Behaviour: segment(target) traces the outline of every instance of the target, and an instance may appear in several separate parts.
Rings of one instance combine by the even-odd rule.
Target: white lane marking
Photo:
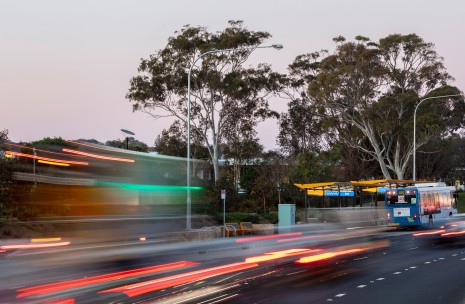
[[[345,296],[346,294],[347,293],[343,293],[335,295],[335,297],[340,297],[338,298]]]
[[[452,256],[454,257],[458,255],[459,254],[453,254]]]
[[[440,258],[437,260],[444,260],[444,258]]]
[[[333,302],[333,300],[332,299],[328,299],[325,301],[329,302]]]
[[[354,261],[366,259],[369,257],[366,256],[364,257],[353,259]]]
[[[376,283],[374,281],[370,281],[370,283]]]
[[[436,262],[438,260],[433,260],[433,262]]]
[[[407,271],[410,269],[407,268],[403,270]]]
[[[384,278],[378,278],[375,280],[380,281],[384,280]]]
[[[414,269],[418,267],[415,266],[411,266],[410,269]]]
[[[396,272],[392,274],[398,275],[396,274],[401,274],[401,272]]]
[[[357,286],[357,288],[363,288],[367,286],[368,285],[361,285]]]
[[[232,298],[237,296],[240,294],[235,294],[231,295],[229,297],[225,297],[213,302],[209,302],[211,303],[209,304],[220,303],[224,302],[224,300]]]
[[[465,260],[465,258],[460,259],[463,260]]]
[[[418,247],[414,247],[412,248],[406,249],[407,251],[412,250],[418,249]]]
[[[432,263],[428,261],[426,262],[425,263],[425,264],[429,264]]]
[[[300,273],[305,272],[305,270],[301,271],[299,271],[287,274],[287,276],[288,276]]]

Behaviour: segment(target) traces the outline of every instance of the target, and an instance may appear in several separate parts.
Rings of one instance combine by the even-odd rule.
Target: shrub
[[[265,213],[260,215],[260,217],[272,224],[277,224],[278,222],[278,213],[274,212],[270,213]]]

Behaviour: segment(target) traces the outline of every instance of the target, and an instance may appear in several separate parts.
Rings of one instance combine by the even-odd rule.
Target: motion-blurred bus
[[[417,184],[412,187],[407,187],[392,189],[386,191],[385,198],[385,205],[387,213],[387,221],[389,226],[433,226],[435,222],[442,222],[453,215],[457,213],[457,204],[455,192],[455,187],[447,186],[443,183],[435,184]]]

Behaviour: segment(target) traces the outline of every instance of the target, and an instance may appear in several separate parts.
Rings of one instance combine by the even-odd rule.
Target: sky
[[[131,103],[125,98],[131,77],[135,76],[141,58],[145,58],[166,46],[167,40],[185,25],[206,26],[211,32],[222,31],[230,20],[243,20],[248,30],[269,32],[272,36],[266,43],[281,43],[285,48],[281,50],[258,49],[251,60],[271,64],[276,71],[285,73],[289,64],[299,55],[323,49],[334,51],[332,38],[341,35],[350,40],[360,34],[375,41],[394,33],[405,34],[416,33],[426,41],[434,44],[448,71],[455,79],[454,85],[463,91],[465,87],[465,64],[462,58],[465,53],[465,2],[461,0],[432,1],[428,0],[392,0],[388,1],[366,0],[237,0],[233,1],[211,0],[151,0],[39,0],[0,0],[0,130],[8,129],[10,140],[27,142],[49,137],[61,137],[65,139],[96,139],[102,142],[124,138],[121,128],[135,132],[135,138],[152,146],[158,134],[172,123],[172,119],[166,118],[156,120],[144,113],[132,111]],[[276,148],[276,138],[279,132],[276,120],[270,120],[258,125],[260,141],[268,149]],[[286,111],[286,100],[275,99],[270,102],[272,108],[281,112]]]

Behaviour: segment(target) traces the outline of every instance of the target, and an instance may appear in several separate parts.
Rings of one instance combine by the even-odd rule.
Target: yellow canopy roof
[[[376,193],[378,192],[378,188],[387,188],[398,187],[402,185],[408,185],[412,184],[419,183],[418,181],[404,180],[392,180],[381,179],[377,180],[354,181],[346,182],[326,182],[314,183],[296,184],[294,185],[302,189],[307,189],[307,195],[322,196],[324,195],[324,190],[337,191],[354,191],[356,187],[360,188],[363,192]]]

